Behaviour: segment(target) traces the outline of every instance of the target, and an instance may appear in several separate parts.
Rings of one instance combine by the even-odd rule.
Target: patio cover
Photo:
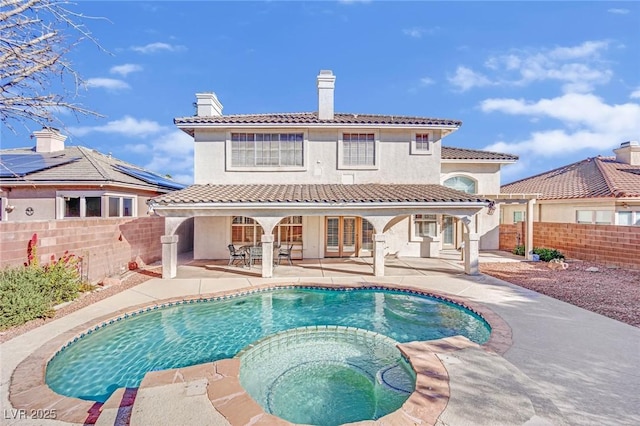
[[[374,275],[384,276],[384,232],[387,225],[397,216],[413,214],[445,214],[461,218],[467,229],[465,236],[465,272],[472,274],[477,273],[478,237],[474,229],[470,229],[471,217],[489,204],[491,200],[451,189],[438,184],[298,184],[276,185],[260,184],[238,185],[196,184],[187,188],[150,199],[148,205],[155,214],[166,217],[165,234],[162,238],[163,248],[163,278],[174,278],[177,265],[177,236],[173,233],[185,218],[197,216],[219,216],[240,215],[254,218],[264,229],[262,241],[266,253],[270,253],[273,242],[272,230],[284,217],[298,215],[307,216],[330,215],[356,215],[366,219],[374,226]],[[272,261],[264,256],[262,277],[272,277]]]

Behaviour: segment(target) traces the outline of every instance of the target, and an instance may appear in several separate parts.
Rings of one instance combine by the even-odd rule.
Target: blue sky
[[[503,168],[503,184],[591,156],[610,155],[621,142],[640,139],[640,5],[634,2],[491,2],[273,1],[269,2],[79,1],[72,9],[86,16],[105,18],[84,20],[104,51],[88,41],[80,43],[69,57],[88,85],[75,100],[105,116],[101,118],[61,115],[69,135],[68,144],[86,146],[188,183],[193,183],[193,143],[188,136],[175,128],[172,118],[194,115],[195,92],[215,91],[224,108],[223,114],[315,111],[317,107],[316,77],[320,69],[331,69],[336,76],[335,111],[452,118],[462,120],[462,128],[444,140],[445,145],[498,151],[520,155],[519,163]],[[28,130],[16,125],[17,134],[2,128],[2,148],[32,146]]]

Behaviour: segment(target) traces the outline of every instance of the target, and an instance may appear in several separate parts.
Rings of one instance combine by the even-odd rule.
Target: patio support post
[[[386,236],[383,234],[373,234],[374,252],[374,263],[373,261],[374,276],[384,276],[384,261],[386,242]]]
[[[533,227],[534,205],[536,201],[535,199],[527,200],[527,208],[525,220],[526,222],[526,238],[525,247],[526,259],[530,261],[533,260]]]
[[[464,263],[465,273],[469,275],[479,275],[479,234],[475,233],[467,232],[464,235],[464,240],[465,244],[464,251]]]
[[[179,239],[179,235],[165,235],[161,236],[162,252],[162,279],[168,279],[176,277],[177,273],[177,244]]]
[[[273,246],[274,238],[273,234],[263,234],[261,238],[262,246],[262,278],[271,278],[273,275]]]

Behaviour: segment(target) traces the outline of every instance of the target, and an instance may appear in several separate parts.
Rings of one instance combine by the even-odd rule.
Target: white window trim
[[[619,211],[616,211],[615,222],[616,220],[616,225],[623,226],[640,226],[640,210],[623,210]],[[620,213],[629,213],[631,216],[631,220],[632,224],[630,225],[624,225],[620,224],[620,222],[619,217]]]
[[[415,214],[411,214],[409,217],[409,242],[424,242],[424,237],[416,235],[416,227]],[[430,238],[441,238],[441,234],[442,230],[441,228],[442,214],[436,214],[436,235]],[[432,213],[416,213],[419,214],[434,214]]]
[[[364,129],[340,129],[338,135],[337,157],[338,161],[337,166],[338,170],[380,170],[380,143],[379,132],[378,130]],[[343,145],[344,147],[343,135],[346,133],[352,134],[357,133],[374,133],[374,165],[345,165],[344,160]]]
[[[614,214],[615,212],[611,210],[585,209],[575,209],[575,223],[578,224],[606,225],[613,225],[617,220],[617,215]],[[611,220],[608,222],[596,222],[596,216],[597,218],[596,212],[607,212],[611,214]],[[578,216],[579,212],[591,212],[591,222],[587,223],[578,221]]]
[[[137,196],[133,194],[116,193],[100,191],[56,191],[56,219],[82,219],[87,218],[86,213],[86,197],[101,197],[101,216],[89,217],[92,218],[116,218],[118,217],[108,215],[109,209],[109,197],[120,197],[119,208],[120,215],[118,218],[126,217],[137,218]],[[76,217],[65,217],[65,197],[80,198],[80,216]],[[122,216],[123,202],[124,198],[132,199],[132,216]]]
[[[411,138],[410,155],[432,155],[433,151],[434,137],[434,131],[426,131],[424,132],[413,132]],[[422,149],[418,149],[416,140],[418,134],[429,134],[428,144],[429,148],[426,150]]]
[[[468,179],[474,182],[475,186],[475,192],[469,194],[477,194],[481,193],[480,190],[479,185],[479,181],[472,175],[467,174],[463,173],[453,173],[447,175],[442,178],[441,183],[444,186],[451,189],[455,189],[456,188],[452,188],[445,185],[445,182],[450,179],[457,177],[463,177]]]
[[[274,172],[297,171],[306,171],[308,162],[308,131],[297,129],[243,129],[239,130],[226,131],[225,150],[225,163],[226,171],[257,172]],[[232,144],[231,137],[232,133],[302,133],[303,135],[302,147],[303,151],[302,166],[234,166],[232,163]]]

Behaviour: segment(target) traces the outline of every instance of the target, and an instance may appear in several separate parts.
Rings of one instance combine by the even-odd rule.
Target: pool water
[[[245,389],[267,412],[294,423],[326,426],[377,419],[400,408],[415,388],[415,374],[408,363],[403,359],[395,341],[385,336],[369,331],[352,328],[331,326],[297,328],[269,336],[237,355],[241,360],[240,381]]]
[[[308,288],[290,288],[264,291],[227,299],[187,303],[160,308],[129,316],[92,332],[59,352],[49,363],[46,370],[46,382],[52,390],[62,395],[103,402],[117,389],[123,387],[138,387],[146,372],[188,366],[232,357],[249,344],[271,334],[293,328],[317,325],[334,325],[355,327],[380,333],[399,342],[430,340],[462,334],[480,345],[488,340],[490,332],[488,324],[475,314],[458,306],[432,298],[395,291],[360,289],[347,290]]]

